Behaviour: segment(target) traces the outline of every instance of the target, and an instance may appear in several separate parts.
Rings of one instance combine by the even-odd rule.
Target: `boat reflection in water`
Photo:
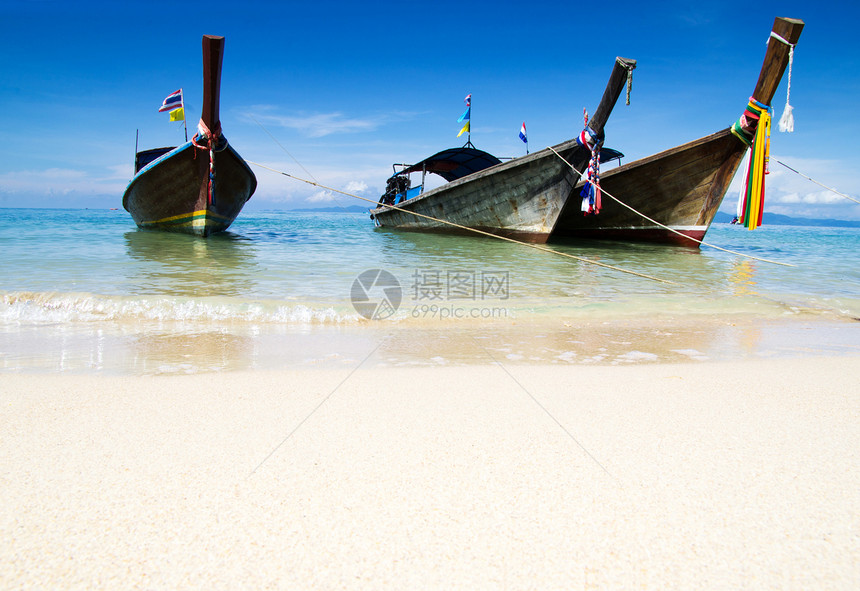
[[[142,264],[129,267],[128,282],[134,286],[132,292],[141,295],[236,297],[253,293],[253,278],[256,265],[256,249],[253,242],[239,235],[228,232],[218,234],[205,241],[183,234],[139,230],[127,232],[124,236],[128,255]]]
[[[124,359],[116,362],[134,372],[152,374],[247,369],[253,366],[257,344],[241,316],[243,306],[234,301],[254,293],[253,278],[256,264],[256,249],[252,241],[230,232],[223,232],[203,240],[184,234],[137,230],[124,235],[128,256],[139,264],[129,266],[129,275],[125,278],[137,296],[127,304],[128,312],[116,328],[127,335],[123,341]]]

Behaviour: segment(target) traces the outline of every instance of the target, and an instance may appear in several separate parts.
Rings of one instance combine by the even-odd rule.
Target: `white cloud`
[[[846,219],[858,219],[860,215],[860,206],[834,191],[838,191],[855,198],[860,192],[860,180],[842,160],[806,159],[771,155],[770,174],[765,177],[766,188],[765,211],[797,217]],[[720,209],[725,212],[734,213],[741,185],[743,166],[741,166],[730,187]],[[823,188],[821,184],[834,189]],[[814,182],[805,177],[815,178]]]
[[[295,162],[260,159],[261,164],[274,170],[287,172],[297,178],[288,178],[269,170],[251,165],[258,179],[258,188],[252,200],[255,207],[264,207],[264,203],[278,207],[300,207],[304,204],[362,205],[369,202],[307,184],[295,179],[298,178],[311,180],[327,187],[341,189],[345,192],[366,197],[375,204],[381,191],[379,186],[389,174],[385,167],[374,167],[364,166],[353,168],[344,167],[338,162],[303,157],[301,166]]]
[[[359,181],[350,181],[346,186],[344,190],[350,193],[360,193],[365,192],[368,188],[367,182]]]
[[[803,194],[803,195],[797,193],[779,194],[775,195],[772,199],[773,203],[794,204],[841,204],[845,203],[844,197],[826,190],[816,192]]]
[[[0,193],[13,194],[40,194],[58,196],[74,194],[115,194],[122,195],[130,176],[121,176],[117,173],[118,167],[110,167],[107,174],[102,177],[97,177],[81,170],[58,168],[51,168],[43,170],[28,170],[12,171],[0,174]]]
[[[777,156],[771,156],[770,175],[766,178],[769,184],[787,193],[795,193],[803,195],[825,191],[834,194],[825,187],[830,187],[837,191],[854,196],[860,193],[860,180],[851,166],[846,166],[846,162],[838,160],[807,159]],[[795,170],[789,170],[788,166]]]
[[[103,178],[103,180],[121,180],[128,183],[134,175],[134,166],[131,162],[126,164],[107,166],[108,173]]]
[[[384,116],[364,118],[351,118],[338,111],[331,113],[303,113],[293,116],[286,116],[271,114],[258,114],[255,118],[262,124],[267,124],[296,130],[309,137],[318,138],[333,134],[365,132],[374,131],[386,121]]]
[[[363,116],[350,116],[340,111],[326,112],[297,111],[287,115],[278,114],[280,107],[273,105],[253,105],[244,113],[240,117],[251,120],[265,129],[268,125],[295,130],[307,137],[316,138],[337,134],[365,133],[374,131],[389,123],[414,119],[420,113],[407,111],[389,111]]]

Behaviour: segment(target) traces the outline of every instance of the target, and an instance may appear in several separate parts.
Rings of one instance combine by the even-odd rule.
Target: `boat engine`
[[[410,179],[406,176],[392,176],[387,180],[385,193],[381,197],[379,201],[379,205],[392,205],[395,203],[397,195],[401,194],[405,196],[407,190],[410,188],[411,184]]]

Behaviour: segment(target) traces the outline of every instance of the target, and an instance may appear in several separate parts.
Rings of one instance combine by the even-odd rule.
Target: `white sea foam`
[[[7,323],[51,324],[55,323],[109,321],[141,321],[218,323],[233,322],[270,324],[346,324],[360,322],[358,314],[337,310],[333,307],[313,307],[302,304],[287,304],[282,302],[244,301],[234,299],[173,297],[143,297],[109,296],[81,293],[42,293],[16,292],[3,295],[0,305],[0,321]]]

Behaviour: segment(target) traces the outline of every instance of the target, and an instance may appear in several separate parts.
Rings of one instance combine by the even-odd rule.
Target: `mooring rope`
[[[834,193],[852,201],[856,203],[860,204],[860,200],[858,200],[835,189],[823,184],[816,180],[800,172],[788,165],[775,158],[770,158],[795,173],[820,186]]]
[[[385,205],[389,208],[453,227],[458,229],[517,244],[541,251],[579,261],[662,283],[673,285],[681,285],[675,282],[600,262],[590,259],[550,249],[537,244],[525,242],[473,228],[405,209],[392,205]],[[247,160],[248,163],[304,183],[377,205],[378,201],[330,187],[258,163]]]
[[[619,204],[648,221],[662,228],[670,231],[684,238],[705,246],[740,256],[760,261],[784,266],[795,267],[796,265],[753,256],[721,247],[693,238],[659,222],[638,211],[625,203],[602,188],[601,189],[602,195],[606,195]],[[581,173],[569,162],[551,147],[548,148],[573,170],[584,180],[587,178]]]
[[[249,115],[249,116],[285,153],[304,171],[307,176],[316,181],[316,178],[283,146],[272,133],[269,132],[253,115]]]

